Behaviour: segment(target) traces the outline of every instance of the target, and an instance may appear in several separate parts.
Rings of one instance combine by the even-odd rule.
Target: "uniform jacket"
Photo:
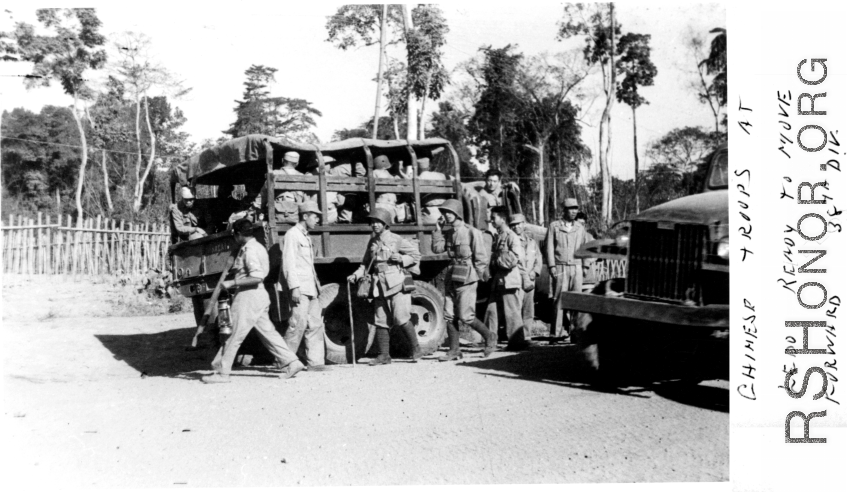
[[[452,265],[459,264],[464,264],[472,267],[466,284],[479,281],[488,265],[489,257],[481,232],[457,218],[452,227],[445,231],[435,230],[432,235],[432,251],[437,254],[446,252],[451,259],[451,267],[446,273],[448,279],[452,274]]]
[[[317,297],[320,292],[320,284],[314,268],[314,255],[313,244],[304,226],[298,223],[287,231],[284,237],[282,256],[282,272],[289,289],[299,288],[301,295]]]
[[[269,270],[269,258],[265,247],[253,238],[252,238],[241,247],[232,268],[235,272],[234,278],[237,280],[248,277],[258,278],[263,280],[268,274]],[[240,299],[239,305],[245,306],[244,302],[249,300],[248,305],[250,309],[262,309],[270,304],[270,299],[266,291],[260,283],[257,287],[242,291],[238,291],[236,295]]]
[[[372,297],[389,296],[396,294],[402,290],[406,270],[412,273],[420,273],[419,266],[421,255],[417,245],[386,229],[379,236],[375,235],[369,240],[362,264],[355,273],[357,278],[363,276],[367,267],[375,257],[371,270],[377,281],[373,283]],[[389,261],[389,257],[395,252],[401,254],[401,263],[397,264]]]
[[[512,289],[515,288],[522,288],[521,266],[525,260],[524,251],[519,237],[512,230],[508,229],[500,230],[494,241],[491,260],[492,280],[494,286],[498,288]]]
[[[565,231],[565,222],[560,220],[552,222],[548,228],[546,239],[546,254],[548,266],[559,265],[582,266],[583,261],[574,257],[575,252],[584,244],[588,242],[585,228],[579,222],[573,221],[570,231]]]
[[[305,194],[301,191],[279,191],[275,198],[275,206],[277,212],[283,212],[280,202],[295,202],[297,203],[305,201]],[[262,187],[259,193],[255,198],[252,204],[253,208],[260,210],[264,210],[267,205],[267,182],[265,182]],[[278,174],[291,175],[304,175],[295,169],[282,167],[282,169],[273,171]]]
[[[182,240],[188,240],[190,235],[198,226],[198,221],[196,216],[180,201],[178,204],[172,204],[170,207],[170,213],[173,224],[178,236]]]
[[[537,242],[526,230],[523,234],[519,235],[522,247],[524,248],[525,260],[522,265],[523,273],[527,275],[530,281],[534,281],[536,277],[540,274],[542,266],[542,257]]]

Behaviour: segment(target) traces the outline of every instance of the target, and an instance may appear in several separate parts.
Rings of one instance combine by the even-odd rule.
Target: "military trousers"
[[[522,302],[522,313],[523,323],[526,330],[530,331],[534,323],[535,315],[535,290],[534,288],[528,291],[524,291]]]
[[[522,317],[522,303],[524,292],[519,288],[511,289],[494,289],[489,299],[484,321],[490,331],[496,335],[499,331],[499,319],[503,318],[509,345],[513,347],[525,344],[531,338],[528,329],[524,325]]]
[[[447,280],[445,291],[444,314],[447,325],[458,321],[459,322],[472,323],[476,316],[477,282],[465,284],[460,284]]]
[[[565,315],[562,309],[562,305],[561,292],[581,292],[583,280],[582,269],[581,265],[571,265],[559,264],[555,267],[558,273],[557,277],[551,277],[552,287],[550,290],[551,295],[555,300],[553,318],[550,335],[554,337],[559,337],[567,335],[563,331],[563,322]],[[570,320],[567,325],[570,325]]]
[[[262,343],[283,367],[297,360],[296,356],[289,348],[269,318],[269,300],[267,291],[260,285],[258,288],[236,294],[231,307],[232,333],[218,352],[212,364],[214,370],[223,375],[229,375],[238,351],[251,329],[255,328]]]
[[[324,325],[322,319],[320,302],[318,297],[301,294],[299,304],[290,304],[291,315],[288,321],[288,327],[283,338],[291,350],[296,353],[305,339],[306,366],[325,365],[325,354]]]
[[[411,295],[402,291],[385,297],[381,295],[373,299],[373,324],[378,328],[391,328],[395,326],[403,325],[411,320]]]

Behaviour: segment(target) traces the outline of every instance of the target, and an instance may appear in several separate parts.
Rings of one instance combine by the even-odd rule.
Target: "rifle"
[[[199,336],[204,332],[211,316],[211,313],[217,302],[223,287],[223,282],[233,266],[236,258],[241,247],[239,246],[233,250],[233,252],[227,261],[226,265],[219,278],[203,316],[198,324],[196,332],[190,346],[186,350],[196,350]]]

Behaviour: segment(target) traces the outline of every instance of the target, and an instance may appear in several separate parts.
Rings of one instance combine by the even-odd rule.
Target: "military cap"
[[[249,219],[245,218],[241,218],[234,222],[232,228],[234,234],[240,234],[244,236],[252,235],[253,223]]]
[[[188,187],[183,187],[182,186],[180,195],[182,199],[193,199],[195,198],[191,191]]]
[[[375,208],[369,215],[368,217],[373,220],[377,220],[381,222],[387,226],[390,226],[393,221],[393,214],[389,210],[382,208]]]
[[[418,167],[420,170],[425,171],[429,169],[430,167],[430,162],[429,158],[423,157],[418,159],[417,158]]]
[[[324,155],[323,158],[325,164],[329,164],[335,162],[336,160],[336,159],[330,156]]]
[[[526,220],[524,214],[518,213],[517,214],[513,214],[509,219],[509,225],[513,225],[526,222]]]
[[[300,157],[299,153],[293,151],[289,151],[284,154],[283,159],[285,161],[293,163],[298,163]]]
[[[323,215],[317,203],[311,200],[307,200],[299,204],[298,209],[299,214],[309,213],[313,213]]]
[[[437,207],[439,210],[448,211],[452,213],[458,217],[462,216],[461,212],[462,208],[461,204],[458,200],[454,199],[449,199]]]
[[[380,169],[387,169],[391,167],[390,161],[387,156],[383,155],[378,155],[374,160],[374,168],[379,170]]]
[[[577,200],[573,198],[566,198],[563,204],[563,208],[567,209],[570,208],[579,208],[579,206]]]

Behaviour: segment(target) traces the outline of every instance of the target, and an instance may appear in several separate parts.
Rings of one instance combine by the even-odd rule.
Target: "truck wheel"
[[[323,315],[325,331],[326,360],[331,363],[346,364],[353,361],[349,315],[346,287],[335,282],[322,286],[319,298],[323,309]],[[373,344],[375,330],[369,323],[372,308],[367,302],[352,295],[355,344],[355,355],[357,359],[365,355]]]
[[[627,323],[627,319],[580,313],[571,336],[572,340],[576,343],[588,368],[588,378],[591,383],[601,386],[618,386],[624,384],[626,378],[634,368],[628,364],[629,359],[634,359],[634,355],[628,348],[629,343],[621,324]]]
[[[431,284],[420,281],[415,281],[415,290],[412,294],[412,304],[411,321],[414,326],[420,347],[424,355],[429,355],[435,352],[441,345],[446,337],[446,327],[443,308],[444,304],[444,296]],[[391,343],[391,354],[400,357],[407,357],[411,355],[411,347],[405,337],[397,331],[392,330]]]

